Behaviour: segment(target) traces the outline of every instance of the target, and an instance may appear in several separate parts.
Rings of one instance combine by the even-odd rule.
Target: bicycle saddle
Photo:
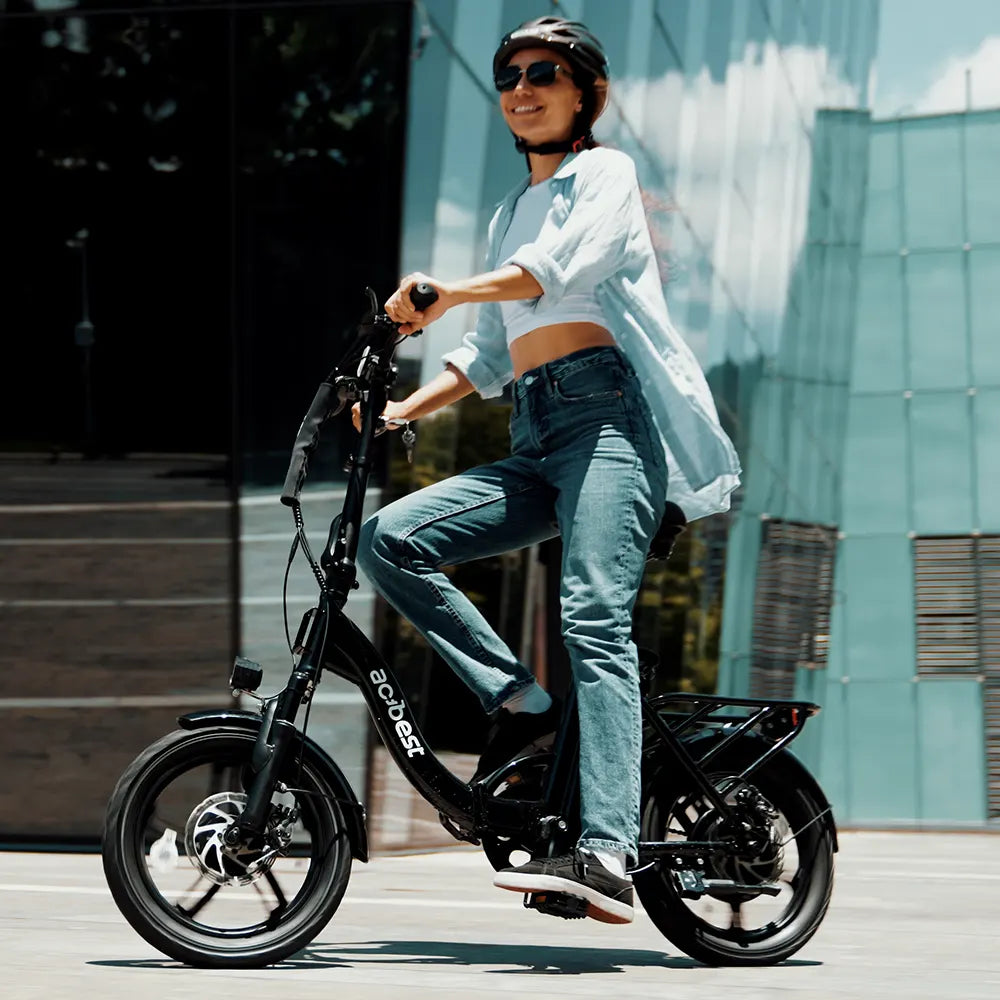
[[[687,519],[679,506],[671,501],[667,501],[662,519],[648,550],[647,559],[667,560],[677,538],[687,525]]]

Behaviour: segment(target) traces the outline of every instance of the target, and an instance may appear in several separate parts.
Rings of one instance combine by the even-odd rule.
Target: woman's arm
[[[535,298],[542,294],[542,287],[534,276],[520,266],[511,264],[492,271],[456,281],[442,282],[421,273],[411,274],[402,280],[399,287],[386,303],[386,312],[395,322],[402,323],[400,333],[407,334],[438,319],[449,309],[461,304],[520,300]],[[427,282],[438,290],[438,300],[424,311],[417,310],[409,299],[410,290],[419,282]]]
[[[388,401],[382,415],[387,419],[416,420],[463,398],[474,390],[473,384],[456,368],[450,365],[429,382],[417,389],[402,401]],[[360,432],[361,426],[360,403],[355,403],[352,412],[352,420],[356,429]],[[389,425],[390,430],[398,429],[398,425]]]
[[[398,403],[396,416],[411,420],[418,419],[455,402],[470,394],[474,389],[472,383],[456,368],[449,365],[429,382],[417,389],[403,400]]]

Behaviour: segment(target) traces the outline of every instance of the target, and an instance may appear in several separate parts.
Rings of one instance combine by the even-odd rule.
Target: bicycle
[[[392,357],[402,338],[369,289],[371,313],[358,329],[365,346],[360,357],[343,361],[323,380],[299,429],[281,499],[292,511],[296,529],[290,559],[301,545],[320,588],[317,604],[304,615],[291,647],[294,661],[286,686],[272,698],[257,697],[263,669],[238,656],[229,680],[233,693],[257,698],[259,710],[213,709],[181,716],[176,729],[144,749],[121,776],[109,801],[102,842],[103,866],[114,900],[129,923],[147,942],[174,959],[196,966],[239,968],[271,965],[306,947],[336,914],[355,861],[369,860],[364,808],[339,767],[307,733],[309,704],[325,669],[359,686],[380,737],[406,778],[438,812],[443,826],[458,840],[480,845],[494,869],[508,867],[518,855],[566,854],[578,837],[577,729],[572,694],[565,700],[562,723],[552,748],[523,755],[470,785],[450,773],[426,743],[395,673],[343,610],[356,583],[355,554],[376,437],[387,428],[381,417],[396,371]],[[820,926],[831,897],[837,833],[830,805],[812,774],[786,749],[819,707],[807,702],[680,693],[651,695],[656,658],[640,649],[643,726],[641,833],[633,884],[648,916],[669,941],[698,961],[713,965],[766,965],[782,961],[802,947]],[[309,548],[299,497],[324,423],[362,399],[362,425],[341,511],[334,517],[319,564]],[[540,892],[523,898],[526,908],[569,919],[584,917],[587,903],[577,896]],[[671,505],[651,548],[651,558],[666,558],[685,521],[678,507]],[[413,291],[419,309],[430,305],[437,293],[424,284]],[[248,915],[247,896],[266,910],[261,920]],[[402,434],[409,452],[415,439],[408,423]],[[301,730],[295,723],[301,707],[307,710]]]

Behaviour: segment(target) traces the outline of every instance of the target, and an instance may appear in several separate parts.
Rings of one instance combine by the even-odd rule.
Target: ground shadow
[[[356,967],[368,964],[416,965],[505,966],[481,970],[496,974],[522,974],[571,975],[587,973],[620,973],[632,968],[698,969],[704,966],[683,955],[672,956],[662,951],[613,948],[570,947],[482,942],[393,940],[311,946],[273,967],[277,970]],[[88,965],[134,968],[187,968],[174,960],[92,961]],[[823,963],[816,961],[789,959],[782,966],[818,966]]]

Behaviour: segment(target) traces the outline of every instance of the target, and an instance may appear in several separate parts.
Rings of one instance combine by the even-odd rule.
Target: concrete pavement
[[[618,928],[589,921],[569,922],[522,910],[519,897],[491,887],[491,868],[477,851],[460,849],[433,854],[375,858],[369,865],[356,865],[344,902],[331,923],[307,951],[275,968],[237,972],[196,970],[180,966],[151,949],[125,922],[109,897],[97,855],[0,853],[0,996],[8,1000],[73,1000],[135,998],[170,1000],[280,997],[376,1000],[383,998],[494,998],[644,997],[755,1000],[766,997],[922,1000],[997,1000],[1000,988],[1000,836],[982,834],[843,833],[832,909],[816,937],[786,965],[762,969],[711,969],[697,966],[665,940],[641,911],[633,925]]]

